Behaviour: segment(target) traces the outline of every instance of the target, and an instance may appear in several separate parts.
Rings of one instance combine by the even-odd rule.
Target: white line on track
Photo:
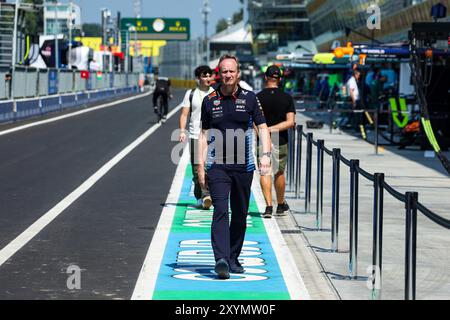
[[[160,124],[154,125],[104,165],[100,169],[84,182],[79,187],[66,197],[50,210],[46,213],[0,251],[0,267],[41,231],[47,226],[67,208],[78,199],[116,165],[144,141],[162,125]],[[181,104],[168,114],[168,120],[181,109]]]
[[[161,264],[168,239],[171,230],[172,224],[176,209],[176,204],[178,201],[182,187],[186,169],[189,159],[189,150],[187,145],[184,150],[176,171],[166,202],[173,205],[163,207],[163,209],[156,230],[154,234],[147,254],[145,259],[131,299],[134,300],[148,300],[152,299]]]
[[[0,132],[0,136],[6,135],[15,132],[29,128],[49,123],[53,122],[72,117],[97,110],[114,106],[123,103],[135,100],[149,95],[153,92],[149,91],[149,92],[120,100],[115,101],[110,103],[104,104],[98,106],[92,107],[78,111],[60,116],[55,117],[48,119],[35,122],[21,126],[5,130]]]
[[[290,296],[292,300],[311,300],[310,295],[298,270],[293,257],[283,237],[274,216],[270,219],[262,219],[268,236],[277,260]],[[265,202],[259,182],[259,176],[255,171],[253,182],[252,189],[259,212],[264,212],[265,206]]]

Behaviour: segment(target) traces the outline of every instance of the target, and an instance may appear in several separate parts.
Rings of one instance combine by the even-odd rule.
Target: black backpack
[[[155,91],[162,92],[168,92],[168,91],[170,84],[169,80],[162,79],[158,79],[156,82],[155,87]]]

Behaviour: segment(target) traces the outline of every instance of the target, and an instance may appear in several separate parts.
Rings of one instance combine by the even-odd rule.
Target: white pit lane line
[[[159,123],[154,125],[135,140],[104,165],[96,172],[76,189],[62,200],[59,203],[46,213],[0,251],[0,267],[48,225],[66,209],[78,199],[115,166],[159,128],[162,125]],[[181,109],[181,105],[179,105],[168,114],[167,118],[169,119]]]
[[[190,158],[189,145],[187,144],[183,150],[183,154],[178,165],[166,202],[172,204],[163,208],[158,224],[150,244],[150,246],[141,270],[132,295],[132,300],[148,300],[152,299],[153,294],[167,243],[176,209],[176,204],[180,196],[185,176],[185,172]]]

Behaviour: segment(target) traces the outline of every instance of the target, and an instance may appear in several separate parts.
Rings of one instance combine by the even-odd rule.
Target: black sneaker
[[[278,216],[285,216],[290,209],[286,201],[282,204],[278,204],[277,208],[276,213]]]
[[[273,211],[273,206],[266,206],[265,213],[264,211],[263,218],[271,219],[270,218],[272,217]]]
[[[229,279],[230,277],[229,269],[229,265],[225,259],[221,258],[216,263],[215,267],[215,271],[220,279]]]
[[[237,259],[235,261],[230,263],[230,269],[231,273],[239,274],[244,273],[244,269],[242,265],[241,265]]]
[[[155,105],[154,109],[154,113],[156,114],[160,113],[158,111],[158,109]]]

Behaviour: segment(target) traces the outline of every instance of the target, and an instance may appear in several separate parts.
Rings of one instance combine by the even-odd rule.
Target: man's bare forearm
[[[282,122],[270,127],[270,131],[279,131],[279,132],[288,130],[289,129],[294,127],[295,123],[296,122],[292,121],[287,120],[287,121]]]
[[[258,126],[259,137],[260,137],[262,144],[263,153],[271,152],[271,141],[270,134],[268,128],[266,124],[264,124]]]
[[[205,165],[207,154],[207,130],[201,130],[199,137],[198,146],[198,156],[199,166],[204,167]]]
[[[180,116],[179,123],[179,127],[183,132],[186,128],[187,122],[189,109],[187,108],[183,108]]]
[[[295,126],[295,113],[291,112],[288,112],[286,116],[286,120],[276,125],[270,127],[270,131],[272,132],[275,131],[282,132],[280,131],[285,131]]]

